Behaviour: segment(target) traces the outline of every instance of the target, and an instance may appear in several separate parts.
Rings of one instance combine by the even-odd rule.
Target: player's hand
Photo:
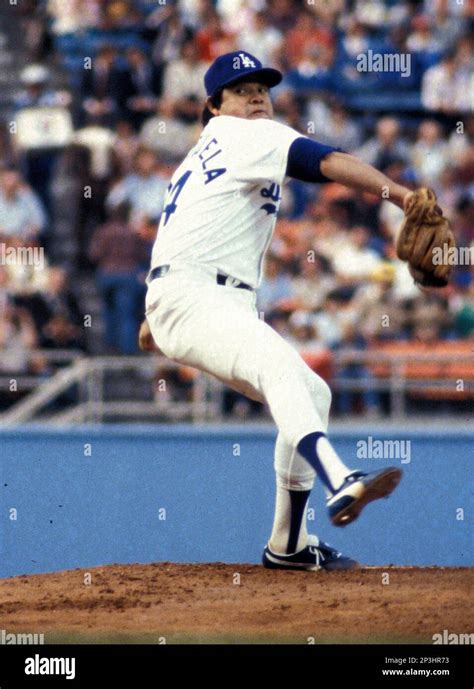
[[[145,319],[142,323],[140,327],[138,338],[138,342],[140,350],[146,352],[157,351],[157,348],[153,339],[149,326],[147,319]]]

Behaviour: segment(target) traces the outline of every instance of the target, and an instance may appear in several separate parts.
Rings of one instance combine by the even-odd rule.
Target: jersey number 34
[[[171,215],[176,211],[177,207],[177,201],[180,194],[184,186],[192,173],[193,172],[188,170],[184,173],[168,191],[167,198],[169,201],[165,206],[163,211],[165,215],[164,225],[165,227]]]

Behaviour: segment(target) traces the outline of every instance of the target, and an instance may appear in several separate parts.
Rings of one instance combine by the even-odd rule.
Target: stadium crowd
[[[29,65],[22,70],[14,104],[16,131],[4,119],[0,141],[0,241],[5,248],[34,247],[44,249],[42,269],[15,263],[0,265],[0,372],[48,375],[49,364],[32,350],[73,348],[88,351],[81,307],[72,288],[85,275],[94,275],[103,303],[106,353],[137,353],[136,335],[143,310],[144,280],[168,182],[175,167],[200,135],[204,97],[203,76],[210,62],[221,53],[242,48],[285,73],[283,82],[273,90],[276,119],[321,142],[338,146],[355,154],[411,188],[432,185],[446,214],[452,219],[459,247],[474,247],[474,97],[473,3],[468,0],[333,0],[329,2],[274,0],[30,0],[18,8],[17,21],[22,22]],[[425,347],[472,338],[474,327],[473,262],[455,266],[452,284],[435,294],[418,290],[395,254],[393,240],[403,213],[384,199],[358,194],[336,184],[314,186],[292,180],[284,188],[280,214],[257,303],[265,318],[329,376],[331,353],[349,348],[361,352],[384,343],[411,342]],[[338,372],[346,378],[369,382],[365,391],[357,400],[348,390],[339,394],[336,402],[341,415],[355,409],[377,412],[381,406],[378,393],[369,386],[373,373],[366,364],[349,362]],[[361,67],[360,55],[405,56],[403,68]],[[67,179],[81,190],[74,206],[58,214],[58,200]],[[59,219],[76,252],[58,263]]]

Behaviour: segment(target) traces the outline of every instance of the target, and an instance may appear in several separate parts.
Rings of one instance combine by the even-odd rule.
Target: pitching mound
[[[159,563],[155,564],[115,565],[40,575],[22,576],[0,580],[0,615],[5,632],[43,633],[45,643],[242,643],[432,643],[432,635],[446,631],[459,634],[472,632],[472,619],[467,598],[474,585],[474,568],[370,568],[347,572],[316,572],[272,571],[253,565]]]

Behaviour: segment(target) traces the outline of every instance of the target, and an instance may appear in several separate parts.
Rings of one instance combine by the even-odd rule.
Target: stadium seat
[[[410,388],[410,393],[418,397],[429,399],[457,400],[474,398],[474,364],[472,360],[472,341],[462,340],[458,341],[439,341],[428,345],[424,343],[415,341],[405,341],[389,342],[378,344],[370,349],[373,356],[369,367],[373,374],[379,378],[389,378],[394,364],[401,357],[406,357],[403,366],[405,376],[408,380],[427,381],[434,380],[435,384],[431,386],[423,384],[418,388],[414,386]],[[392,362],[387,362],[381,359],[377,360],[377,354],[388,355]],[[446,359],[441,358],[434,362],[432,355],[446,355]],[[450,387],[441,387],[435,383],[450,383]],[[457,385],[457,381],[462,381],[464,390]],[[426,360],[417,357],[426,355]]]

